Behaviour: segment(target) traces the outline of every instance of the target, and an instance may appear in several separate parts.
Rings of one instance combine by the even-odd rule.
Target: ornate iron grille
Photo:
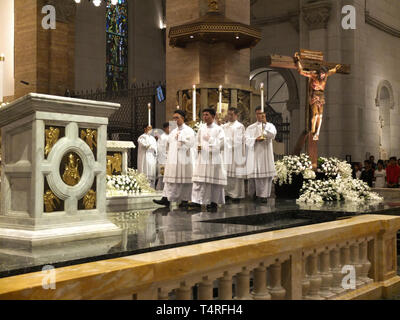
[[[148,123],[148,103],[152,103],[152,124],[154,125],[156,117],[156,108],[154,108],[156,100],[156,89],[159,84],[153,83],[134,85],[128,89],[119,91],[109,92],[101,90],[72,93],[71,96],[76,98],[117,103],[121,104],[120,109],[110,117],[108,128],[108,140],[133,141],[137,147],[137,141],[141,134],[143,134],[143,129]],[[137,148],[131,151],[127,166],[137,168]]]

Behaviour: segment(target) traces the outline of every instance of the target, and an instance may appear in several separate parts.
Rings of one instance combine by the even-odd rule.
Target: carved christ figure
[[[294,57],[296,64],[298,70],[300,74],[306,77],[310,78],[308,91],[309,99],[309,104],[311,111],[312,115],[311,124],[311,132],[315,141],[318,141],[323,118],[323,113],[325,102],[325,93],[324,93],[326,86],[328,77],[336,73],[340,69],[341,65],[339,64],[334,68],[330,70],[323,66],[317,71],[305,71],[302,66],[299,53],[296,53]]]

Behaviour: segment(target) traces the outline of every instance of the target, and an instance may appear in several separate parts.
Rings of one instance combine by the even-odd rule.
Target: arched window
[[[128,86],[128,5],[127,0],[118,0],[117,4],[113,5],[111,0],[107,0],[106,5],[107,5],[106,14],[106,36],[107,40],[106,51],[106,85],[107,91],[116,91],[126,89]]]
[[[391,111],[394,107],[395,103],[394,102],[393,88],[389,81],[384,80],[379,83],[377,91],[376,101],[376,105],[379,109],[379,134],[380,154],[380,158],[386,158],[396,151],[396,143],[395,139],[392,135],[392,126]]]

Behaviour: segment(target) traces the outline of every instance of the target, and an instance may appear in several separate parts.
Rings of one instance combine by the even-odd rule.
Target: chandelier
[[[88,0],[89,2],[92,1],[95,6],[98,7],[101,5],[102,1],[103,0]],[[111,4],[113,5],[117,5],[119,1],[120,0],[111,0]],[[81,3],[81,0],[74,0],[77,4]]]

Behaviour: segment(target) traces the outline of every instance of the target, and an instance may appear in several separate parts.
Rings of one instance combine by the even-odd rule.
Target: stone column
[[[236,277],[237,289],[236,299],[239,300],[247,300],[251,299],[250,290],[250,273],[248,269],[243,267],[242,272],[238,273]]]
[[[190,300],[191,298],[191,287],[190,287],[184,282],[183,281],[180,285],[180,286],[176,291],[176,299],[179,300]]]
[[[213,282],[208,278],[210,277],[204,277],[198,287],[199,296],[199,300],[212,300],[213,298]]]
[[[223,277],[219,279],[219,299],[222,300],[232,300],[232,277],[229,272],[225,272]]]
[[[75,34],[74,23],[76,7],[74,1],[54,0],[15,0],[15,98],[19,98],[30,92],[64,95],[66,89],[74,89],[74,53]],[[41,11],[46,4],[54,5],[56,12],[56,29],[42,29],[42,20],[45,16]],[[22,81],[29,83],[28,85],[20,82]]]
[[[270,300],[271,296],[268,291],[266,285],[267,287],[267,270],[264,264],[260,264],[260,266],[255,269],[254,270],[254,287],[253,298],[256,300]]]
[[[249,88],[250,59],[250,49],[237,50],[232,43],[228,43],[222,42],[210,44],[201,41],[188,43],[185,48],[173,47],[167,44],[166,57],[166,75],[167,91],[166,114],[168,120],[176,105],[176,94],[178,90],[190,89],[194,83],[199,89],[204,84],[214,83],[216,89],[220,83],[227,88],[231,85],[240,85]],[[207,6],[208,2],[205,0],[195,0],[191,1],[183,0],[168,0],[166,10],[167,30],[166,32],[168,36],[171,27],[182,25],[194,21],[207,13]],[[249,25],[250,23],[250,0],[219,0],[219,7],[220,11],[226,18]],[[170,41],[167,37],[167,43]]]
[[[309,293],[307,297],[305,298],[308,300],[324,300],[324,298],[319,295],[320,287],[321,287],[322,279],[319,273],[318,268],[318,255],[316,251],[315,251],[309,256],[310,266],[310,284]]]

